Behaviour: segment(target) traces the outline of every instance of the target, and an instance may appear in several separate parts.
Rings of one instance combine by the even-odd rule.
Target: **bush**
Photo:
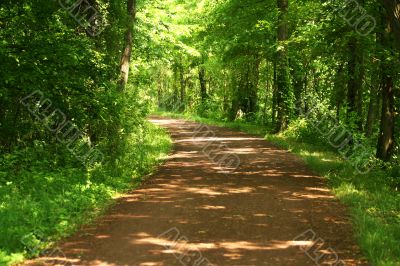
[[[140,182],[141,176],[149,172],[154,164],[168,153],[170,145],[169,137],[164,131],[146,122],[136,129],[135,133],[126,134],[126,138],[121,138],[112,158],[108,155],[106,160],[89,168],[76,163],[76,159],[62,146],[57,147],[59,153],[53,153],[54,147],[41,143],[37,143],[36,147],[21,149],[12,153],[1,156],[0,189],[0,253],[0,262],[12,256],[14,261],[23,256],[36,256],[44,249],[62,237],[69,235],[82,224],[87,222],[103,211],[110,202],[113,196],[130,188]]]

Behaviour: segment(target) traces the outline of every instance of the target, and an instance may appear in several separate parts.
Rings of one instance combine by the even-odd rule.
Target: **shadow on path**
[[[113,265],[118,266],[127,265],[150,266],[166,265],[207,265],[206,259],[213,265],[318,265],[307,255],[320,256],[319,265],[331,265],[336,255],[348,265],[368,265],[360,259],[360,252],[354,240],[346,209],[333,196],[322,179],[307,169],[302,161],[290,153],[268,143],[261,138],[219,127],[209,127],[215,134],[215,139],[193,134],[199,124],[180,120],[153,117],[152,122],[168,128],[174,140],[174,152],[166,163],[144,184],[138,189],[122,197],[106,216],[99,219],[93,227],[87,227],[60,245],[60,249],[65,253],[65,257],[52,264],[65,265]],[[240,158],[240,165],[235,171],[226,173],[202,151],[206,144],[222,145],[222,149],[215,152],[222,154],[234,153]],[[317,244],[306,253],[302,249],[309,239],[295,238],[310,229],[315,233],[314,241],[320,238],[325,242],[321,247]],[[52,258],[42,258],[41,264],[37,261],[28,264],[36,265],[49,265]],[[188,252],[197,256],[201,253],[203,261],[196,264],[197,258],[187,256]],[[180,235],[162,234],[172,228],[178,231]],[[177,237],[181,237],[180,241],[173,241]]]

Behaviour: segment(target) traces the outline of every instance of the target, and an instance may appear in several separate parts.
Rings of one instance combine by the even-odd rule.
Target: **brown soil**
[[[138,189],[122,197],[107,215],[97,220],[95,224],[85,228],[59,245],[59,250],[54,255],[26,263],[26,265],[109,265],[117,266],[128,265],[148,266],[163,265],[295,265],[331,265],[337,255],[343,262],[336,265],[369,265],[361,257],[359,249],[355,242],[347,210],[329,191],[324,180],[310,171],[301,160],[292,154],[265,141],[261,138],[224,128],[209,126],[217,138],[207,137],[192,133],[199,124],[180,120],[152,117],[153,122],[168,128],[174,140],[174,150],[167,162]],[[233,153],[240,157],[240,165],[234,172],[222,168],[202,150],[210,145],[216,148],[219,154]],[[310,248],[307,244],[319,242]],[[304,237],[297,237],[305,232]]]

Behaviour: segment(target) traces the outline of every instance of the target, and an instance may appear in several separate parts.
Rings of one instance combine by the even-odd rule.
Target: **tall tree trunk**
[[[356,102],[357,92],[356,85],[357,87],[356,80],[356,70],[357,66],[356,57],[357,49],[356,38],[352,36],[348,44],[349,50],[348,72],[348,76],[347,95],[347,102],[348,108],[347,113],[349,118],[351,116],[350,115],[354,114],[356,110]]]
[[[274,125],[276,124],[277,116],[277,96],[278,92],[277,85],[277,60],[276,56],[275,56],[273,64],[273,84],[272,101],[271,112],[272,124]]]
[[[395,119],[394,100],[394,94],[393,81],[392,77],[386,75],[383,77],[382,98],[382,111],[381,116],[380,131],[377,148],[377,158],[385,161],[389,161],[391,159],[394,147],[395,140],[394,139],[394,123]]]
[[[358,129],[361,133],[363,130],[363,116],[364,118],[363,111],[363,87],[365,72],[364,58],[364,54],[363,50],[364,48],[362,39],[360,39],[359,41],[358,39],[357,59],[356,80],[356,88],[357,96],[356,101],[357,115],[357,119],[356,121]]]
[[[179,80],[179,69],[178,65],[175,64],[173,67],[173,82],[172,87],[173,85],[172,107],[172,111],[175,112],[179,111],[180,107],[179,101],[180,97],[179,98],[180,93],[179,84],[178,86]]]
[[[201,103],[204,104],[205,104],[207,97],[206,79],[205,78],[205,68],[203,66],[199,66],[199,77],[200,89]]]
[[[185,92],[186,82],[184,78],[184,69],[182,65],[181,64],[179,68],[180,76],[180,106],[179,111],[184,111],[185,109]]]
[[[229,111],[229,96],[228,98],[229,92],[229,73],[230,72],[222,70],[223,78],[223,92],[224,90],[223,99],[223,111],[225,115],[228,115]]]
[[[133,42],[133,27],[136,14],[136,0],[128,0],[127,3],[128,18],[128,22],[126,31],[125,36],[125,46],[120,62],[120,77],[118,82],[120,90],[123,91],[125,88],[128,81],[130,64]]]
[[[304,85],[303,90],[305,96],[304,101],[304,113],[307,114],[309,110],[309,104],[307,99],[308,97],[308,88],[307,90],[309,81],[308,75],[309,75],[308,71],[305,71],[304,81]],[[306,67],[305,69],[307,69]]]
[[[277,33],[278,38],[277,67],[277,117],[276,132],[279,132],[287,128],[288,123],[289,115],[289,93],[289,77],[287,49],[288,31],[288,22],[287,18],[289,5],[288,0],[277,0],[277,4],[279,11],[279,17]]]
[[[249,104],[249,94],[252,92],[249,92],[249,66],[247,65],[243,65],[243,69],[240,70],[240,77],[237,89],[237,93],[236,97],[238,102],[238,104],[240,111],[246,114],[249,112],[249,108],[248,110]]]
[[[381,87],[382,91],[382,106],[380,126],[380,132],[378,141],[377,146],[377,152],[376,156],[380,159],[388,162],[391,158],[393,153],[395,142],[394,132],[395,124],[394,92],[393,82],[393,78],[390,72],[391,68],[390,63],[387,58],[383,55],[381,58],[383,61],[381,65],[381,73],[382,83]],[[388,25],[387,27],[382,27],[382,31],[386,28],[387,34],[382,33],[379,39],[377,40],[381,43],[382,47],[385,47],[390,50],[392,45],[391,45],[388,34],[391,34],[393,28]],[[387,21],[385,16],[382,16],[381,20],[381,24],[385,25]],[[391,21],[389,18],[389,24]]]
[[[354,116],[356,124],[361,131],[363,126],[362,123],[362,87],[364,76],[364,69],[363,48],[361,42],[357,36],[352,36],[348,44],[349,48],[349,55],[350,57],[348,63],[348,77],[349,77],[347,89],[347,102],[348,104],[347,117],[350,118]]]
[[[248,63],[247,79],[245,84],[245,88],[247,92],[247,95],[245,95],[246,102],[243,104],[245,105],[244,109],[246,114],[246,118],[250,119],[251,120],[255,118],[255,115],[258,109],[258,92],[259,74],[259,70],[260,60],[257,54]]]
[[[236,68],[235,70],[231,72],[231,82],[232,92],[231,107],[229,112],[228,119],[230,121],[234,121],[240,108],[239,103],[239,98],[238,100],[240,82],[241,78],[241,74],[240,73],[238,74]]]
[[[264,100],[263,117],[263,124],[266,124],[267,121],[266,116],[267,118],[267,114],[268,96],[270,88],[270,70],[269,63],[270,62],[266,61],[266,87]]]

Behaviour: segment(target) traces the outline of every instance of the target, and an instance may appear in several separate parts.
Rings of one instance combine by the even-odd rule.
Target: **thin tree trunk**
[[[125,46],[120,62],[120,77],[118,82],[120,90],[123,91],[125,88],[128,81],[130,64],[133,42],[133,26],[135,18],[136,12],[136,0],[128,0],[127,4],[128,18],[128,23],[125,35]]]
[[[184,77],[184,69],[182,65],[181,65],[179,69],[180,69],[180,102],[180,106],[179,111],[184,111],[185,109],[185,91],[186,83]]]
[[[236,71],[232,71],[231,76],[231,86],[233,90],[231,102],[231,106],[228,117],[229,121],[234,121],[240,108],[239,103],[239,98],[238,100],[240,82],[241,78],[241,75],[236,73]],[[239,81],[239,85],[238,83]]]
[[[229,111],[229,97],[228,99],[229,92],[229,81],[228,76],[229,78],[229,72],[227,71],[222,71],[223,75],[223,92],[224,90],[223,99],[223,108],[224,114],[228,115]]]
[[[274,125],[276,124],[277,114],[277,90],[277,65],[276,61],[277,61],[276,57],[274,58],[273,67],[273,86],[272,105],[271,110],[272,124]]]
[[[303,91],[305,96],[304,103],[304,113],[308,113],[309,109],[309,104],[307,100],[308,96],[308,85],[309,81],[308,76],[308,71],[305,72],[304,81],[304,86]]]
[[[348,119],[354,116],[356,124],[361,132],[363,126],[362,122],[362,85],[364,77],[364,69],[363,48],[360,40],[356,36],[352,36],[348,44],[349,48],[349,54],[350,58],[348,64],[348,77],[349,77],[347,89],[347,101],[348,105],[347,116]]]
[[[248,73],[247,78],[248,78],[246,86],[248,87],[248,100],[246,110],[246,114],[247,118],[252,119],[254,119],[256,114],[258,110],[258,91],[259,75],[259,71],[260,61],[258,57],[258,55],[255,55],[253,59],[249,62],[248,69]]]
[[[200,89],[201,103],[204,104],[205,104],[207,97],[206,79],[205,78],[205,68],[202,66],[200,66],[199,69],[199,77]]]
[[[266,65],[266,87],[264,100],[263,117],[263,124],[265,124],[267,120],[266,118],[267,114],[266,115],[267,110],[268,96],[270,85],[270,72],[269,63],[267,60]]]
[[[357,95],[356,102],[357,113],[358,117],[357,117],[356,121],[358,128],[358,129],[361,133],[363,130],[363,116],[364,118],[363,111],[363,85],[365,73],[364,58],[363,46],[363,42],[361,39],[358,42],[357,57],[357,61],[356,82],[356,91]]]
[[[278,63],[277,69],[278,73],[277,74],[277,117],[276,132],[279,132],[287,128],[288,123],[289,115],[289,98],[288,100],[289,92],[289,79],[288,66],[287,45],[286,41],[288,40],[288,23],[287,18],[289,5],[288,0],[278,0],[277,5],[279,9],[279,19],[277,32],[279,49],[277,53],[278,58],[277,65]]]
[[[178,65],[174,65],[173,70],[173,88],[172,107],[172,111],[175,112],[179,111],[180,107],[179,104],[179,91],[180,91],[178,83],[179,83],[179,72]]]

